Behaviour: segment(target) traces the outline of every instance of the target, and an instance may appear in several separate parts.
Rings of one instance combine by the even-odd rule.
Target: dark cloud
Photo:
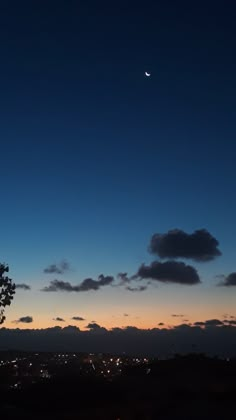
[[[126,313],[122,314],[126,317],[128,317],[130,315]]]
[[[117,274],[117,277],[120,282],[117,286],[122,286],[126,284],[132,282],[130,281],[135,280],[137,279],[137,275],[136,274],[131,276],[127,276],[129,275],[125,272],[121,272]],[[128,287],[127,289],[129,290]]]
[[[117,278],[120,280],[122,281],[120,282],[127,283],[130,281],[130,278],[129,278],[127,273],[125,272],[121,272],[117,274]]]
[[[79,285],[72,286],[71,283],[55,279],[55,280],[51,281],[49,286],[47,286],[42,289],[41,290],[45,292],[56,292],[60,291],[73,292],[80,292],[92,290],[97,290],[101,288],[99,287],[103,287],[109,285],[114,281],[114,277],[112,276],[105,276],[102,274],[98,276],[98,280],[94,280],[90,278],[88,278],[84,279]]]
[[[70,268],[68,261],[63,261],[58,264],[52,264],[47,267],[44,269],[44,273],[53,274],[63,274],[71,269]]]
[[[137,327],[133,326],[127,326],[122,329],[126,332],[134,333],[132,332],[136,333],[137,331],[141,331],[143,330],[139,330]]]
[[[147,286],[143,286],[133,287],[127,286],[126,289],[127,290],[131,292],[141,292],[146,290],[147,288]]]
[[[103,329],[103,327],[102,327],[98,324],[94,322],[93,323],[89,323],[86,327],[87,329],[92,330],[96,330]]]
[[[174,329],[185,330],[189,330],[187,329],[191,328],[190,324],[182,323],[184,324],[180,324],[176,326],[173,326]]]
[[[33,322],[33,318],[30,316],[23,316],[25,317],[21,317],[17,320],[13,321],[15,323],[31,323]]]
[[[143,279],[149,279],[156,280],[167,283],[168,282],[182,284],[187,285],[191,285],[200,283],[200,279],[198,274],[195,268],[186,264],[182,262],[171,261],[163,262],[163,263],[154,261],[148,266],[143,264],[139,269],[137,273],[138,276]]]
[[[67,291],[69,292],[74,291],[74,287],[76,287],[77,286],[73,286],[68,282],[67,282],[60,280],[54,279],[56,280],[51,281],[49,286],[47,286],[42,289],[41,290],[45,292],[52,292],[63,291]]]
[[[16,286],[16,289],[29,290],[31,290],[31,286],[28,285],[24,283],[20,283],[22,284],[18,284],[14,285]]]
[[[65,321],[64,319],[60,317],[57,317],[52,319],[55,321],[62,322],[66,322]]]
[[[78,316],[75,316],[71,318],[73,320],[78,321],[82,321],[86,320],[82,317]]]
[[[160,326],[163,326],[164,324],[165,323],[161,322],[157,324]]]
[[[178,354],[193,352],[193,342],[196,348],[199,353],[205,353],[211,356],[217,355],[219,357],[234,357],[236,345],[236,325],[217,324],[211,320],[203,322],[204,325],[210,324],[210,326],[203,328],[198,325],[191,326],[187,324],[182,324],[176,327],[168,328],[163,328],[162,324],[160,328],[146,329],[141,329],[131,326],[124,328],[114,328],[107,330],[99,325],[88,324],[88,328],[85,332],[74,326],[70,326],[63,328],[59,326],[53,328],[41,329],[0,328],[0,350],[7,350],[15,349],[33,351],[36,349],[39,351],[71,351],[105,353],[127,354],[136,355],[167,357],[173,355],[173,351]]]
[[[79,292],[93,290],[98,290],[100,288],[100,284],[99,281],[94,280],[91,278],[85,278],[80,285],[74,287],[74,291]]]
[[[236,286],[236,272],[232,272],[232,273],[225,277],[223,281],[219,284],[222,286],[230,287],[231,286]]]
[[[153,254],[157,255],[161,258],[185,258],[192,259],[198,261],[208,261],[213,259],[221,255],[221,252],[218,248],[219,243],[206,229],[197,230],[191,234],[190,234],[178,229],[174,229],[176,230],[171,230],[164,234],[157,233],[152,236],[149,248],[149,251]]]
[[[205,326],[216,326],[223,325],[223,321],[216,319],[209,319],[211,320],[206,320],[205,322]]]
[[[102,273],[100,276],[99,274],[98,281],[100,285],[101,286],[105,286],[110,284],[114,281],[114,277],[112,276],[104,276]]]
[[[186,315],[180,314],[173,314],[170,316],[175,317],[183,317]]]

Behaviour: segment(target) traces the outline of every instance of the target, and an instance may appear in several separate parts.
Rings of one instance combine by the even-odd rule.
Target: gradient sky
[[[215,276],[236,271],[235,255],[236,233],[235,161],[236,67],[236,5],[230,1],[145,1],[58,1],[12,1],[0,6],[0,31],[1,77],[0,81],[1,221],[0,261],[9,263],[10,275],[16,283],[25,283],[31,286],[31,291],[18,290],[11,307],[6,310],[6,327],[13,328],[12,321],[27,315],[33,316],[32,328],[54,326],[57,315],[65,319],[64,325],[71,324],[83,327],[93,320],[106,327],[132,325],[142,328],[154,328],[160,321],[169,325],[181,322],[170,314],[183,314],[190,322],[222,317],[224,313],[235,315],[235,288],[217,287],[219,279]],[[218,240],[222,256],[208,263],[187,262],[198,270],[202,284],[190,286],[153,282],[144,292],[130,292],[124,288],[107,286],[97,291],[44,293],[39,290],[56,278],[78,285],[86,277],[97,278],[98,274],[115,275],[119,272],[136,273],[140,264],[154,261],[147,249],[152,235],[157,232],[164,233],[175,228],[191,233],[197,229],[206,229]],[[62,276],[46,274],[42,271],[51,264],[57,264],[64,260],[68,261],[71,269]],[[74,323],[72,316],[83,316],[87,321]],[[145,77],[144,71],[152,72],[150,78]],[[24,329],[29,324],[16,324]]]

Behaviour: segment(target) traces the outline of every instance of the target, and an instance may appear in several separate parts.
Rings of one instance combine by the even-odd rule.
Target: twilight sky
[[[236,270],[235,254],[236,236],[235,158],[236,64],[236,5],[230,1],[148,1],[23,1],[4,2],[0,9],[0,31],[1,77],[0,81],[1,207],[1,230],[0,261],[9,263],[10,275],[18,285],[28,285],[32,289],[18,288],[12,306],[6,310],[7,319],[4,326],[8,328],[46,328],[56,326],[76,325],[83,329],[92,322],[107,328],[129,326],[148,329],[163,323],[167,326],[235,316]],[[145,77],[144,71],[150,72],[152,77]]]

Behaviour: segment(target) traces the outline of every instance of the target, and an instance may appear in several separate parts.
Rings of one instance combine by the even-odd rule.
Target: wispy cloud
[[[47,267],[43,270],[45,272],[43,273],[52,274],[63,274],[70,270],[70,266],[68,262],[65,260],[64,260],[57,264],[52,264]]]
[[[16,286],[16,289],[21,289],[26,291],[31,290],[31,286],[27,284],[23,283],[19,284],[14,285]]]
[[[127,290],[131,292],[142,292],[146,290],[147,290],[148,286],[141,286],[135,287],[127,286],[126,289]]]

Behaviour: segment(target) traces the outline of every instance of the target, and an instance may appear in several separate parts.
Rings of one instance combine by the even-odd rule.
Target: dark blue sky
[[[1,74],[0,85],[1,191],[3,203],[1,207],[1,258],[9,263],[16,278],[25,279],[33,285],[44,281],[41,273],[45,265],[66,258],[73,264],[75,281],[104,272],[115,274],[119,271],[133,272],[139,264],[150,259],[147,253],[148,240],[153,233],[179,228],[190,232],[199,228],[207,228],[220,242],[223,255],[215,265],[205,266],[203,272],[209,280],[215,275],[234,271],[235,223],[236,204],[235,184],[236,34],[236,7],[233,1],[152,1],[12,1],[0,6],[0,36]],[[144,77],[145,70],[151,72],[151,78]]]

